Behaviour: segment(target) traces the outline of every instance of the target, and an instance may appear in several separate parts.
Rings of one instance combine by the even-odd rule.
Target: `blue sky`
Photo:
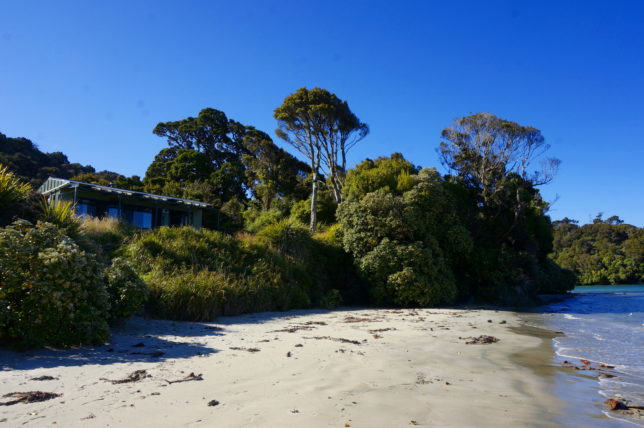
[[[472,1],[465,2],[411,1],[234,1],[0,1],[0,133],[30,138],[44,151],[64,151],[72,161],[129,175],[143,175],[155,155],[166,143],[151,133],[155,123],[193,116],[206,106],[222,110],[230,117],[273,134],[275,123],[272,113],[285,96],[302,86],[327,88],[348,101],[354,112],[371,127],[371,134],[351,153],[350,162],[400,151],[411,161],[422,166],[440,166],[435,152],[442,130],[456,117],[484,111],[540,129],[552,147],[549,153],[563,161],[557,180],[541,190],[546,200],[555,201],[550,214],[554,218],[571,217],[587,223],[599,212],[618,215],[628,223],[644,226],[644,2],[637,0],[558,2]]]

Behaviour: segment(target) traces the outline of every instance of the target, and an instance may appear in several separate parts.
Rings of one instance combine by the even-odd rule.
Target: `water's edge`
[[[526,329],[516,332],[539,337],[547,343],[549,367],[541,370],[540,374],[550,378],[554,394],[563,404],[559,423],[564,426],[621,427],[644,426],[643,416],[610,411],[604,401],[609,398],[632,400],[632,404],[640,404],[644,395],[644,367],[638,356],[644,352],[644,317],[644,286],[606,286],[578,287],[571,294],[559,296],[545,296],[542,306],[518,314]]]
[[[552,388],[552,394],[559,409],[554,421],[557,425],[569,427],[577,427],[581,426],[591,428],[631,426],[630,424],[626,425],[608,417],[604,411],[603,397],[599,393],[599,387],[596,379],[586,373],[582,373],[562,367],[563,359],[556,354],[554,340],[564,334],[546,328],[542,313],[519,313],[523,326],[511,328],[514,333],[540,338],[542,343],[536,348],[530,348],[517,352],[510,357],[512,361],[524,367],[531,369],[536,375],[547,379]]]

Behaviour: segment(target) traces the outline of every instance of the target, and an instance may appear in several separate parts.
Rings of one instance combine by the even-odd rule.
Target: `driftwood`
[[[14,405],[20,403],[29,403],[46,401],[55,398],[59,397],[63,394],[52,393],[50,392],[34,391],[28,392],[17,392],[9,393],[2,396],[5,398],[13,398],[15,399],[10,401],[4,402],[0,402],[0,406],[7,406]]]
[[[137,382],[151,376],[152,375],[147,374],[146,370],[136,370],[126,377],[126,378],[118,380],[112,380],[104,378],[100,378],[100,380],[108,381],[113,384],[121,384],[128,383]]]
[[[199,381],[203,380],[202,374],[195,375],[192,371],[191,373],[184,378],[178,380],[170,381],[163,379],[169,384],[178,383],[190,381]]]

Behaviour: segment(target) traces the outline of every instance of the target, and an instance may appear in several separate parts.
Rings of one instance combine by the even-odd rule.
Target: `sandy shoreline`
[[[423,309],[416,310],[361,309],[330,311],[296,311],[223,318],[216,323],[189,323],[134,319],[114,331],[110,345],[62,351],[48,350],[20,353],[0,351],[0,393],[42,390],[63,395],[48,401],[0,407],[0,426],[129,426],[154,427],[201,426],[237,427],[248,426],[364,427],[441,426],[555,426],[562,407],[551,392],[554,373],[547,342],[525,330],[517,313],[489,310]],[[466,345],[466,337],[489,335],[501,339],[496,343]],[[145,370],[145,377],[136,382],[115,384],[108,381],[124,379],[136,370]],[[31,378],[51,375],[55,380],[36,381]],[[204,380],[173,381],[188,379],[191,372]]]

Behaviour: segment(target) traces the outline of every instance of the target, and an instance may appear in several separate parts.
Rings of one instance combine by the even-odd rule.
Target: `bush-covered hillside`
[[[580,226],[576,220],[565,219],[554,222],[554,242],[552,258],[559,265],[575,272],[577,276],[579,284],[587,285],[598,284],[639,284],[644,283],[644,229],[626,224],[616,216],[603,220],[600,214],[592,223]]]

